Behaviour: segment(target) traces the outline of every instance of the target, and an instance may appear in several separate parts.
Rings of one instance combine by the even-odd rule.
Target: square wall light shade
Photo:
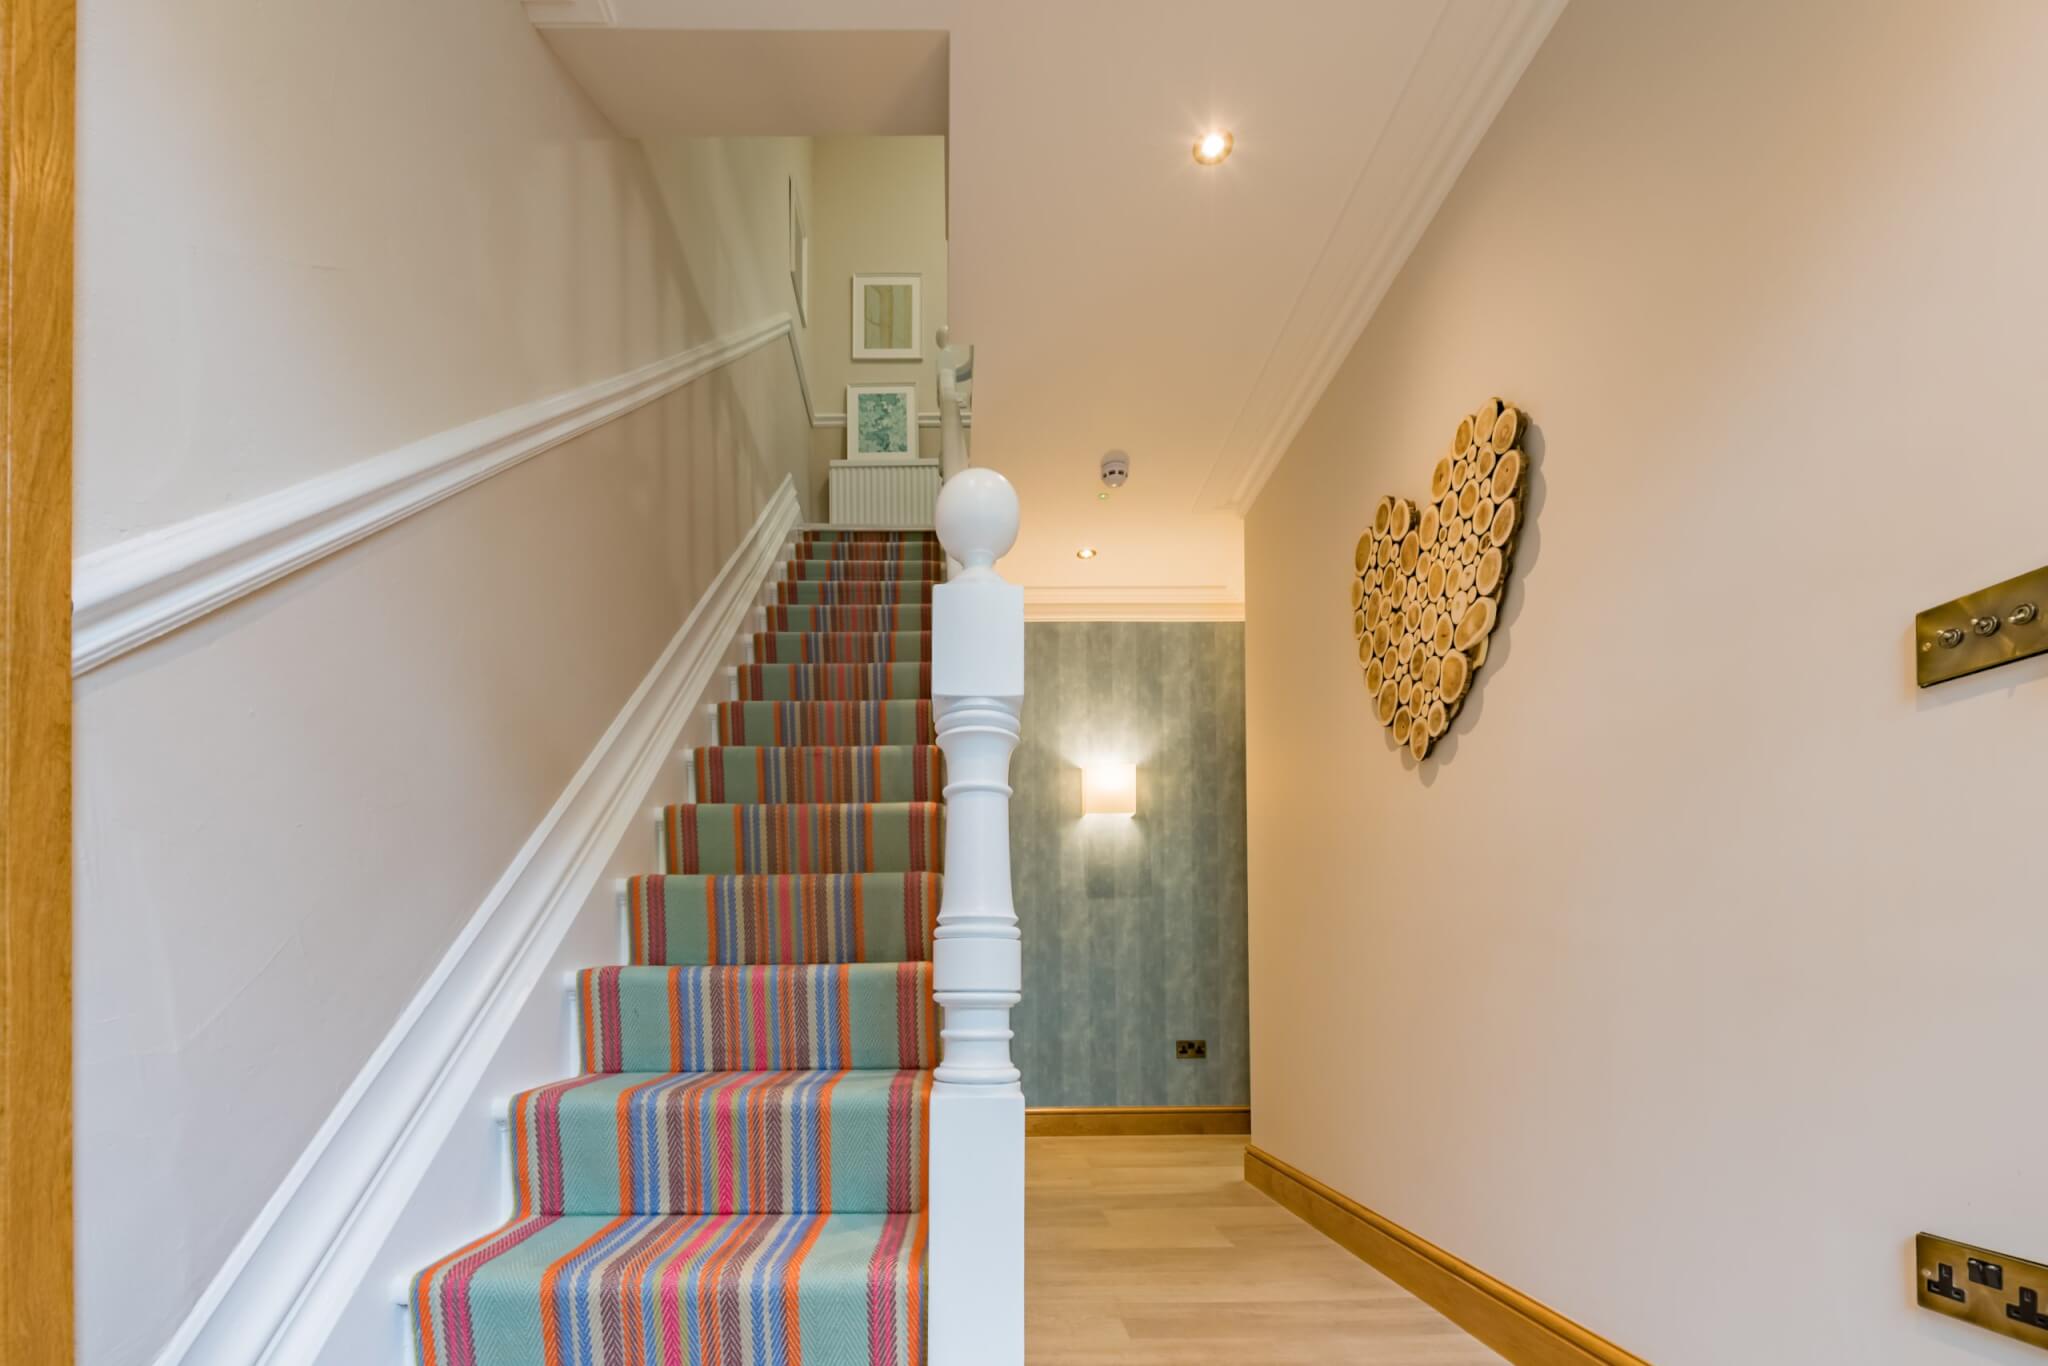
[[[1082,794],[1083,815],[1110,815],[1133,816],[1136,810],[1136,765],[1123,763],[1091,762],[1083,767]]]

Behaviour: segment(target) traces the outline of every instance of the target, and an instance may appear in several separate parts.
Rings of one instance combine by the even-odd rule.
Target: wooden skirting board
[[[1647,1362],[1255,1146],[1247,1144],[1244,1167],[1247,1182],[1430,1305],[1516,1366],[1651,1366]]]
[[[1073,1137],[1250,1134],[1250,1107],[1231,1106],[1111,1107],[1050,1107],[1026,1109],[1026,1133],[1028,1137]]]

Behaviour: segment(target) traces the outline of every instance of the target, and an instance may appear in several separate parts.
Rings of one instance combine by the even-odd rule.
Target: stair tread
[[[931,1072],[906,1068],[836,1071],[626,1072],[575,1077],[523,1092],[511,1102],[510,1115],[520,1167],[516,1174],[518,1209],[542,1214],[907,1212],[923,1207]]]
[[[613,1337],[649,1361],[744,1361],[779,1366],[905,1366],[924,1361],[927,1216],[923,1212],[766,1215],[536,1215],[517,1219],[428,1268],[413,1283],[417,1359],[452,1360],[461,1342],[479,1363],[544,1361],[554,1343],[567,1360],[612,1361],[616,1355],[598,1350],[598,1340]]]

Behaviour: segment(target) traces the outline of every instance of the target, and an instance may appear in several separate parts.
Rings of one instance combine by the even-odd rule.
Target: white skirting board
[[[649,870],[649,808],[687,797],[678,749],[708,738],[708,704],[724,695],[726,665],[739,660],[800,513],[796,493],[786,478],[667,647],[355,1080],[164,1351],[155,1366],[353,1366],[410,1361],[409,1322],[393,1304],[393,1287],[430,1260],[494,1228],[510,1210],[502,1136],[491,1111],[509,1092],[573,1072],[572,1032],[563,1027],[562,971],[618,960],[617,878]]]
[[[829,465],[829,516],[832,526],[931,528],[940,484],[940,460],[934,459],[861,460],[837,459]]]

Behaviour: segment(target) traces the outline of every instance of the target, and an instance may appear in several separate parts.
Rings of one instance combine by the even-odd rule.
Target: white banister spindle
[[[992,470],[967,468],[945,480],[934,517],[941,543],[960,569],[933,593],[933,678],[937,738],[947,763],[944,883],[935,944],[935,994],[942,1011],[943,1054],[932,1092],[930,1292],[930,1360],[933,1366],[1022,1366],[1024,1359],[1024,1097],[1010,1053],[1010,1013],[1021,997],[1021,944],[1011,886],[1008,825],[1010,757],[1017,743],[1024,678],[1023,589],[1003,580],[992,566],[1015,542],[1019,519],[1017,496],[1008,481]]]

